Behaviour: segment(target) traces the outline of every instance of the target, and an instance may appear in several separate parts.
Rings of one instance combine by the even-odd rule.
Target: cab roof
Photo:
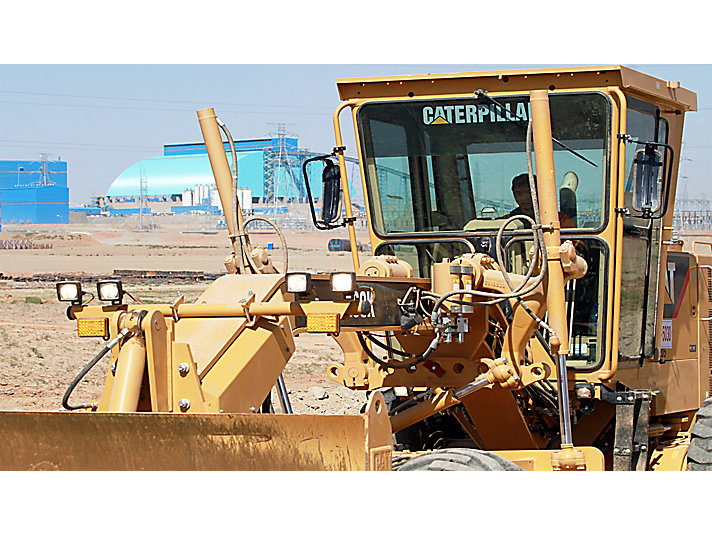
[[[679,82],[662,80],[620,65],[608,66],[568,67],[457,73],[349,78],[337,79],[337,86],[341,100],[440,96],[454,94],[468,94],[480,89],[490,92],[521,92],[537,89],[564,90],[568,89],[618,87],[625,93],[656,104],[670,110],[697,111],[697,94],[681,87]]]

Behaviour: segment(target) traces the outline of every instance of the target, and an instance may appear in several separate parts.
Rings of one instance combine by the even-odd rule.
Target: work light
[[[295,272],[286,274],[286,289],[288,293],[303,293],[308,292],[311,288],[311,275],[308,273],[301,273]]]
[[[330,278],[331,286],[332,290],[336,292],[341,292],[346,293],[354,291],[355,287],[356,277],[355,273],[345,272],[340,273],[332,273]]]
[[[113,304],[120,304],[123,297],[122,283],[118,280],[107,280],[105,281],[101,281],[97,283],[97,293],[99,300],[112,303]]]
[[[58,300],[62,302],[70,302],[74,304],[81,304],[82,296],[81,283],[78,281],[64,281],[56,283],[56,288]]]

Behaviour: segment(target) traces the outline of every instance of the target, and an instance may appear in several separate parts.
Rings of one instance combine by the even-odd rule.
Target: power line
[[[158,99],[150,99],[123,97],[116,97],[93,95],[77,95],[71,94],[51,93],[24,91],[0,90],[0,93],[42,96],[51,96],[73,98],[81,98],[111,100],[126,101],[153,102],[187,104],[201,104],[208,99],[198,100],[180,100]],[[323,106],[309,106],[295,105],[273,104],[235,103],[214,102],[213,105],[228,106],[262,107],[273,108],[315,109],[330,109]]]
[[[13,139],[9,140],[5,139],[0,139],[0,143],[24,143],[34,145],[47,145],[70,146],[81,146],[101,148],[118,148],[155,150],[156,147],[129,145],[120,145],[98,144],[84,143],[47,141],[35,140],[25,140]]]

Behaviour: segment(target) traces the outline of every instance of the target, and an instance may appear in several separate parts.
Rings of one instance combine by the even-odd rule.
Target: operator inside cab
[[[560,200],[559,204],[560,208],[559,215],[560,223],[562,228],[575,228],[577,213],[575,192],[578,185],[578,176],[573,172],[567,172],[564,176],[559,193]],[[512,191],[517,207],[506,215],[504,219],[517,215],[526,215],[534,220],[534,211],[533,202],[529,185],[529,178],[527,172],[514,177],[512,181]],[[522,221],[525,228],[531,227],[526,221]],[[534,180],[536,184],[536,174]]]

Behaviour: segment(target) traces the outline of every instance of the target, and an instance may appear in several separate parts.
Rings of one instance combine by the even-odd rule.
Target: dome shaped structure
[[[210,185],[215,182],[207,153],[193,155],[178,155],[154,157],[136,163],[125,170],[115,179],[107,192],[108,197],[135,196],[140,195],[140,185],[141,175],[145,177],[148,196],[181,194],[186,190],[192,189],[197,185]],[[263,151],[238,152],[238,187],[251,189],[254,197],[264,196],[263,162]]]

